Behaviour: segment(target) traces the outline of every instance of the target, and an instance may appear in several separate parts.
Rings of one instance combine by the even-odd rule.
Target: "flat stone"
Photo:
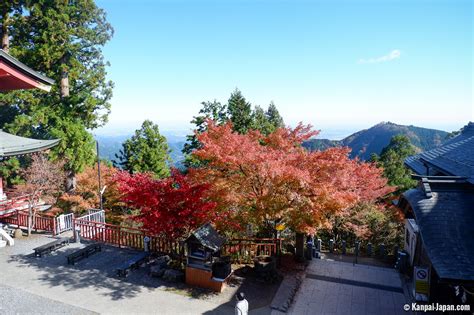
[[[155,259],[155,262],[154,260],[153,265],[159,266],[163,268],[164,268],[169,264],[167,263],[171,260],[169,256],[167,255],[163,256],[161,256]]]
[[[184,272],[172,269],[166,269],[163,275],[163,279],[173,282],[180,282],[184,281]]]
[[[160,265],[153,265],[155,266],[151,266],[150,271],[150,275],[154,277],[162,277],[164,274],[166,270],[166,268]]]

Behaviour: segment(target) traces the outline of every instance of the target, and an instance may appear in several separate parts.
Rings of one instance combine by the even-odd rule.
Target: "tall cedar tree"
[[[276,106],[273,101],[270,103],[266,113],[266,116],[270,124],[276,129],[285,127],[283,119],[279,113]]]
[[[23,0],[3,0],[0,4],[0,17],[1,21],[0,32],[0,44],[1,44],[0,48],[4,51],[8,53],[10,46],[10,36],[12,25],[14,21],[13,15],[14,16],[22,13],[22,9],[25,1]]]
[[[231,95],[228,101],[227,109],[229,118],[233,125],[233,129],[240,134],[244,134],[248,132],[252,127],[252,113],[251,104],[248,102],[246,100],[239,89],[235,89],[235,90]]]
[[[247,113],[244,120],[242,117],[242,111],[233,110],[232,113],[229,109],[230,104],[237,104],[242,102],[249,106],[245,101],[240,91],[236,89],[231,95],[228,105],[223,105],[215,100],[212,102],[202,102],[202,107],[199,112],[199,116],[194,116],[191,123],[196,125],[193,135],[187,135],[187,141],[184,146],[182,151],[186,156],[185,165],[188,167],[199,167],[201,162],[190,154],[195,150],[201,147],[197,139],[197,135],[202,133],[207,130],[207,125],[206,121],[211,120],[217,125],[221,125],[229,121],[234,121],[247,120]],[[246,132],[250,129],[257,130],[266,135],[272,132],[278,128],[284,127],[284,123],[274,103],[271,102],[266,112],[259,106],[256,106],[250,116],[251,120]],[[236,129],[236,125],[233,125],[234,131],[242,133],[242,130]]]
[[[37,90],[19,91],[0,95],[0,105],[10,105],[0,107],[0,112],[8,111],[8,117],[2,119],[3,128],[15,134],[43,139],[60,138],[62,142],[51,151],[52,158],[66,160],[65,168],[68,172],[67,191],[75,187],[75,174],[94,161],[95,156],[93,137],[86,131],[103,125],[107,120],[110,109],[109,101],[112,95],[112,82],[106,80],[106,67],[108,63],[103,60],[102,47],[111,38],[113,31],[106,19],[106,14],[102,9],[98,8],[93,0],[59,1],[39,0],[23,2],[22,10],[9,9],[11,13],[7,22],[9,27],[10,53],[21,61],[56,81],[49,93]]]
[[[215,100],[211,102],[207,101],[201,103],[202,107],[199,112],[199,115],[193,117],[192,121],[190,122],[196,126],[194,130],[196,132],[192,135],[187,135],[187,141],[183,148],[183,153],[188,154],[192,153],[193,150],[199,148],[200,145],[195,134],[204,132],[207,128],[207,121],[210,120],[214,121],[216,124],[220,125],[226,123],[228,120],[227,111],[227,107],[219,102]]]
[[[117,160],[113,162],[117,166],[132,173],[143,172],[152,172],[158,178],[163,178],[170,175],[169,165],[171,161],[169,154],[169,148],[166,138],[160,134],[158,125],[149,120],[145,120],[140,129],[136,130],[133,136],[122,144],[122,149],[119,155],[116,155]]]
[[[186,235],[192,230],[207,222],[216,220],[217,213],[214,210],[216,204],[207,200],[206,196],[209,185],[190,182],[188,178],[177,170],[173,169],[170,177],[164,179],[158,180],[148,173],[143,173],[131,174],[127,172],[121,172],[116,177],[117,182],[125,203],[132,208],[139,210],[139,214],[134,218],[138,221],[142,223],[143,227],[152,233],[158,235],[164,234],[169,237],[180,237]]]
[[[408,137],[404,135],[397,135],[392,137],[388,146],[383,149],[379,157],[375,155],[372,156],[372,160],[378,163],[378,165],[384,169],[384,176],[388,179],[388,183],[393,186],[397,186],[399,191],[404,191],[414,187],[416,185],[416,181],[411,178],[411,174],[408,168],[404,164],[405,159],[409,156],[415,154],[415,150]]]
[[[300,143],[318,133],[312,131],[310,126],[299,125],[295,129],[281,128],[266,136],[257,131],[250,131],[245,135],[233,131],[231,122],[219,127],[209,122],[208,130],[197,137],[203,146],[192,154],[207,162],[200,168],[190,170],[189,175],[198,183],[207,183],[211,185],[210,196],[218,205],[218,211],[230,211],[225,222],[240,222],[244,226],[249,223],[263,230],[280,222],[298,232],[314,232],[316,228],[325,225],[332,214],[346,212],[359,202],[371,202],[393,190],[386,186],[387,180],[382,176],[382,171],[372,164],[349,159],[349,148],[333,148],[323,151],[309,152],[302,147]]]

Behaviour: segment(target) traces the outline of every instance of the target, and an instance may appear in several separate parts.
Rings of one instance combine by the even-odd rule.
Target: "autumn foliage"
[[[154,234],[163,234],[173,237],[179,237],[185,235],[190,231],[209,221],[214,221],[217,217],[217,212],[215,211],[216,203],[207,200],[206,197],[209,186],[208,184],[191,183],[187,177],[174,168],[170,177],[163,179],[155,179],[151,173],[141,173],[131,174],[127,172],[121,172],[117,174],[115,178],[122,195],[122,199],[129,207],[139,210],[139,214],[134,218],[138,221],[142,223],[142,227]]]
[[[71,193],[67,193],[60,197],[60,202],[63,208],[76,213],[80,214],[89,209],[95,208],[98,209],[100,205],[99,198],[99,189],[97,165],[96,165],[85,168],[83,172],[77,175],[77,182],[75,191]],[[119,215],[123,204],[120,199],[120,194],[114,177],[119,170],[112,166],[101,162],[101,180],[102,188],[105,188],[103,196],[103,208],[109,211],[108,216],[113,215]]]
[[[312,233],[317,228],[329,224],[329,218],[335,214],[349,213],[350,209],[360,202],[370,202],[388,193],[393,189],[386,186],[387,182],[382,176],[382,171],[372,164],[349,159],[349,148],[333,148],[323,151],[309,152],[301,146],[302,142],[317,134],[310,126],[299,125],[295,128],[281,128],[266,136],[256,131],[250,131],[246,134],[233,133],[231,123],[218,126],[210,121],[206,132],[196,135],[202,146],[192,153],[194,157],[204,162],[202,167],[190,170],[189,176],[193,182],[209,184],[210,196],[218,205],[218,211],[226,209],[230,211],[226,218],[231,222],[240,222],[242,227],[249,223],[259,227],[280,222],[297,231]]]

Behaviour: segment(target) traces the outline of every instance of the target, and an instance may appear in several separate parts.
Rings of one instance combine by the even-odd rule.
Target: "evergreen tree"
[[[52,156],[66,160],[65,167],[68,173],[67,191],[75,187],[75,174],[83,169],[85,165],[92,164],[95,158],[93,137],[86,130],[102,126],[106,122],[110,109],[109,101],[112,95],[112,82],[106,80],[106,65],[102,53],[102,47],[111,38],[113,31],[106,19],[105,12],[91,0],[61,1],[39,0],[25,2],[22,13],[9,15],[8,25],[11,25],[9,37],[10,53],[26,64],[56,81],[49,93],[37,90],[19,91],[0,95],[0,105],[5,104],[12,105],[16,112],[9,116],[9,121],[4,121],[3,128],[15,134],[43,139],[61,137],[61,144],[52,149]]]
[[[194,116],[191,122],[193,124],[196,126],[194,130],[196,134],[197,131],[198,134],[207,130],[206,120],[213,120],[216,124],[220,125],[228,121],[227,110],[226,104],[225,106],[215,100],[211,102],[207,101],[201,103],[202,107],[199,112],[199,116]],[[195,134],[187,135],[187,142],[184,146],[182,152],[185,154],[189,154],[200,146]]]
[[[284,124],[283,120],[278,111],[274,103],[271,102],[266,112],[259,106],[255,106],[252,116],[252,124],[251,129],[259,130],[262,134],[267,135],[273,132],[278,128],[283,128]]]
[[[251,105],[243,96],[240,90],[236,89],[231,95],[228,101],[227,109],[229,117],[233,124],[233,130],[241,134],[245,134],[248,130],[252,128],[252,112]]]
[[[257,105],[254,110],[253,112],[252,119],[252,124],[251,129],[259,130],[262,134],[267,135],[274,131],[276,129],[270,122],[265,112],[261,107]]]
[[[415,154],[415,150],[408,137],[404,135],[397,135],[393,136],[388,146],[384,148],[379,156],[373,154],[371,160],[377,163],[377,165],[383,167],[384,171],[384,176],[388,179],[388,183],[393,186],[397,186],[400,192],[414,187],[417,183],[411,177],[410,171],[404,164],[404,160],[409,156]]]
[[[171,161],[169,154],[169,149],[166,138],[160,134],[158,125],[149,120],[145,120],[140,129],[136,130],[134,135],[123,143],[122,148],[119,155],[116,155],[117,161],[114,161],[114,165],[123,168],[131,173],[144,172],[153,172],[157,178],[162,178],[170,176],[170,170],[169,165]]]
[[[275,129],[278,128],[283,128],[285,127],[283,119],[280,115],[273,101],[271,101],[266,113],[267,118],[270,123]]]

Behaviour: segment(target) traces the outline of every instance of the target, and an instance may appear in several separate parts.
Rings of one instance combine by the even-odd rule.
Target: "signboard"
[[[429,280],[430,278],[430,272],[429,267],[425,267],[415,266],[414,269],[414,296],[416,301],[428,302],[429,298],[430,284]]]

